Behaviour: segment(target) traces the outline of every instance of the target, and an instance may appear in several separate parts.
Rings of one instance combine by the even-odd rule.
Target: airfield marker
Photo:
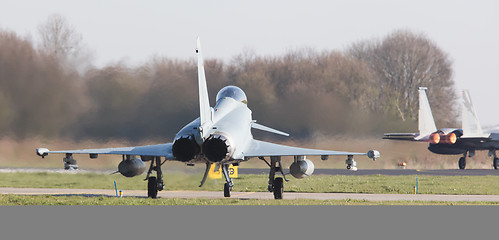
[[[117,185],[115,180],[114,182],[116,194],[116,197],[119,197],[117,189]]]
[[[418,184],[419,186],[418,182],[418,178],[416,178],[416,194],[418,194]]]

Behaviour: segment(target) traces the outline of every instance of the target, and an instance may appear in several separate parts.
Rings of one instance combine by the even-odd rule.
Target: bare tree
[[[53,14],[48,17],[46,21],[38,26],[38,31],[40,38],[40,50],[56,59],[67,68],[69,67],[72,70],[76,70],[81,73],[88,69],[92,57],[90,51],[87,50],[82,41],[83,38],[81,34],[77,32],[73,26],[69,24],[67,20],[64,16],[57,14]]]
[[[80,93],[73,82],[66,80],[66,75],[55,59],[39,53],[30,41],[12,32],[0,30],[0,118],[0,130],[5,134],[13,134],[18,137],[27,137],[37,133],[46,136],[56,136],[77,117],[81,108]]]
[[[365,62],[370,68],[374,77],[373,81],[377,94],[377,104],[372,106],[374,111],[396,114],[404,121],[417,118],[418,100],[418,87],[428,87],[430,92],[429,97],[437,119],[443,119],[449,122],[455,116],[454,105],[456,97],[454,90],[454,83],[452,79],[452,64],[448,56],[434,43],[422,34],[416,34],[407,30],[397,30],[380,41],[367,41],[353,44],[348,51],[351,55]]]
[[[41,39],[41,45],[42,49],[54,56],[58,58],[66,59],[69,56],[77,53],[82,40],[82,36],[75,31],[73,27],[69,25],[65,17],[61,15],[57,14],[53,14],[48,17],[47,21],[38,26],[38,31],[40,35]]]

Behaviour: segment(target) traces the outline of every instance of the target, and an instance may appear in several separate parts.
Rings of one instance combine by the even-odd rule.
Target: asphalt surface
[[[349,199],[356,200],[379,201],[399,201],[403,200],[414,201],[478,201],[499,202],[499,195],[441,195],[419,194],[367,194],[345,193],[306,193],[284,192],[283,199],[305,199],[328,200],[342,200]],[[38,195],[71,196],[79,196],[94,197],[101,196],[116,197],[116,190],[100,189],[57,189],[35,188],[0,188],[0,194]],[[223,192],[209,191],[161,191],[157,193],[159,198],[198,198],[223,199]],[[273,199],[273,194],[268,192],[232,192],[231,198],[244,200],[249,199]],[[146,190],[123,190],[123,197],[139,197],[144,198],[148,195]]]

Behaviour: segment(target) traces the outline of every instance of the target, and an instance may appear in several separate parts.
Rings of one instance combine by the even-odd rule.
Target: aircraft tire
[[[274,179],[273,188],[274,199],[282,199],[283,197],[283,178],[279,177]]]
[[[499,169],[499,158],[495,157],[493,161],[493,165],[494,169],[497,169],[495,170]]]
[[[153,199],[157,198],[158,189],[157,186],[157,178],[155,177],[149,177],[148,180],[148,197]]]
[[[229,183],[225,183],[224,186],[224,197],[230,197],[231,195],[230,187]]]
[[[466,159],[465,157],[461,157],[459,160],[458,165],[459,163],[459,169],[465,169],[466,165]]]

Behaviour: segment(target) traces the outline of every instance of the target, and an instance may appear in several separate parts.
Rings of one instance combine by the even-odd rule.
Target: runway
[[[439,169],[435,170],[431,169],[428,170],[424,169],[418,170],[420,169],[360,169],[356,171],[352,171],[345,169],[315,169],[313,174],[316,175],[387,175],[391,176],[412,175],[420,175],[443,176],[485,176],[490,175],[495,176],[499,176],[499,170],[489,169],[466,169],[462,170],[456,169]],[[268,174],[270,169],[251,169],[239,168],[239,174]],[[283,172],[287,173],[286,170]]]
[[[419,194],[372,194],[350,193],[307,193],[285,192],[284,199],[304,199],[327,200],[344,200],[349,199],[356,200],[379,201],[400,201],[402,200],[415,201],[476,201],[499,202],[499,195],[441,195]],[[0,188],[0,194],[37,195],[72,196],[81,196],[92,197],[101,196],[116,197],[116,190],[100,189],[58,189],[36,188]],[[196,198],[223,199],[223,192],[213,191],[161,191],[157,193],[159,198]],[[238,199],[242,200],[249,199],[273,199],[273,194],[268,192],[232,192],[231,199]],[[123,197],[138,197],[145,198],[148,192],[144,190],[123,190]]]

